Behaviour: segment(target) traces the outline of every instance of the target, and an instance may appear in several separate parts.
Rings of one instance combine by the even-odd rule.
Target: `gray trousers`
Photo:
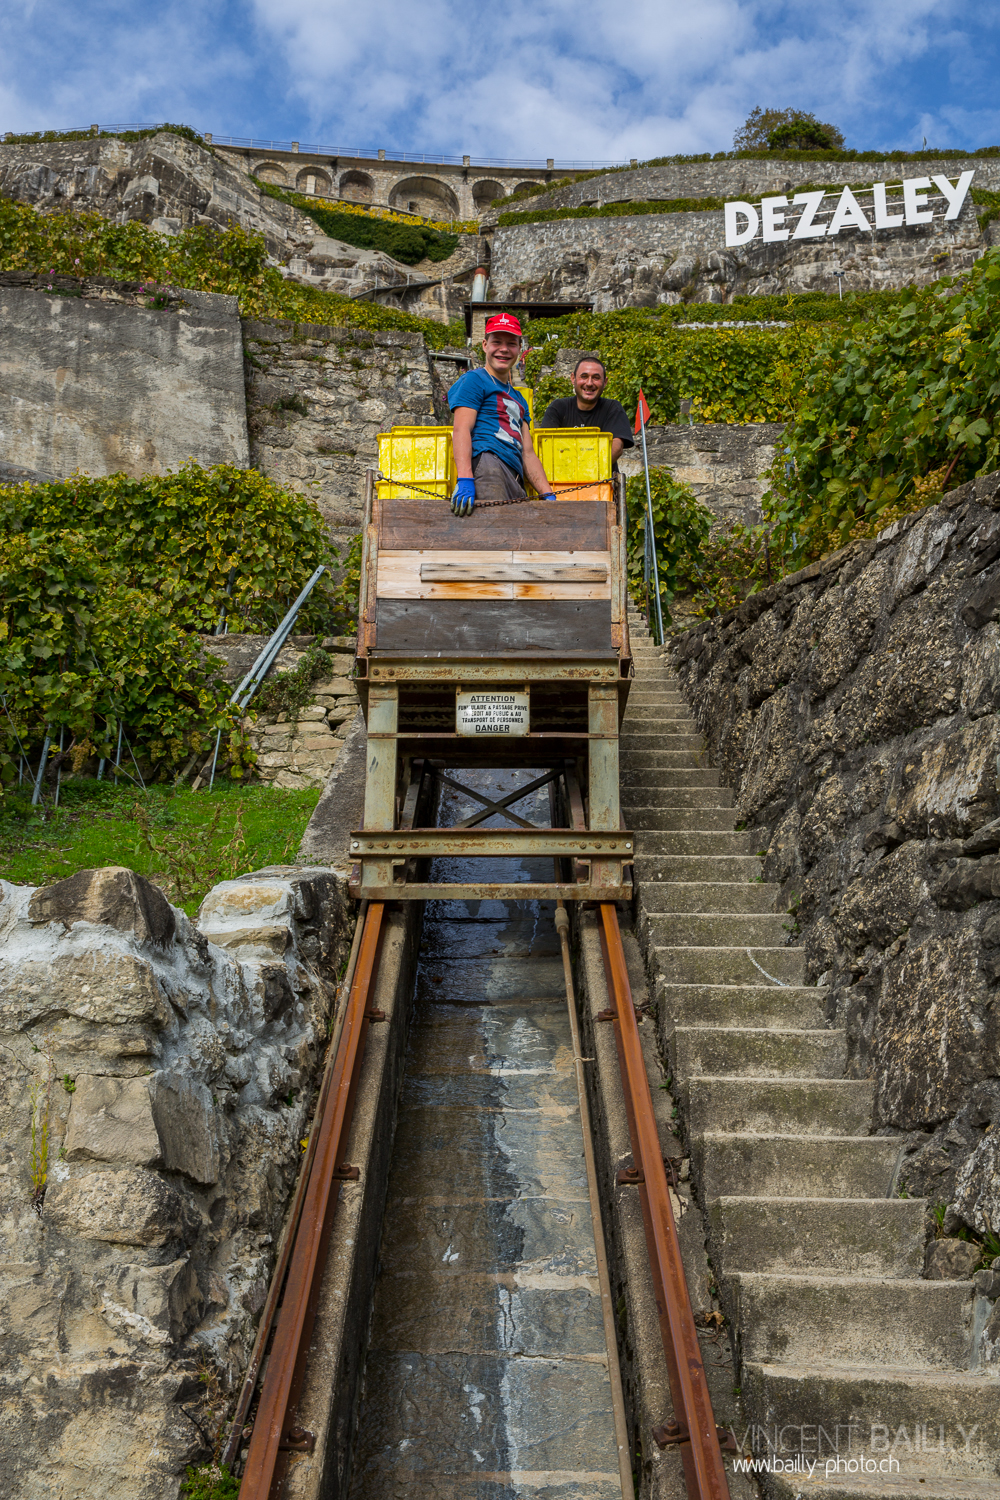
[[[523,482],[499,457],[489,452],[483,452],[473,459],[473,473],[476,485],[476,501],[493,501],[517,498],[525,494]]]

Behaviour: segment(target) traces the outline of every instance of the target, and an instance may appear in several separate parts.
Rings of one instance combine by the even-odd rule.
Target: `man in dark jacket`
[[[602,393],[606,382],[606,371],[602,361],[595,355],[585,354],[577,361],[571,380],[575,396],[552,400],[538,425],[542,428],[571,427],[595,427],[612,434],[612,458],[614,467],[623,449],[634,446],[632,427],[624,410],[618,402],[604,397]]]

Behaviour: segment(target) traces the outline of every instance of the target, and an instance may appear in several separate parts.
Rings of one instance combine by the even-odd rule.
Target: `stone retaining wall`
[[[948,1222],[983,1232],[1000,1228],[1000,723],[1000,474],[956,489],[943,502],[792,576],[721,618],[681,634],[674,646],[677,667],[714,759],[737,796],[738,816],[758,834],[767,879],[782,882],[791,936],[804,935],[810,981],[829,985],[828,1018],[848,1032],[849,1076],[875,1079],[878,1126],[912,1134],[901,1182],[909,1193],[950,1205]]]
[[[621,307],[694,302],[727,302],[737,295],[780,295],[810,291],[837,292],[836,269],[844,271],[844,291],[923,285],[968,268],[987,246],[971,201],[967,199],[957,220],[947,224],[939,214],[925,226],[867,233],[854,229],[842,231],[834,241],[753,242],[745,247],[726,248],[723,211],[675,213],[549,221],[498,228],[494,240],[491,267],[491,297],[535,300],[592,299],[597,313]],[[835,205],[831,199],[815,222],[830,218]]]

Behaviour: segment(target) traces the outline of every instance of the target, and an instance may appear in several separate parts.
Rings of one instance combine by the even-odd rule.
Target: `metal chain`
[[[376,479],[381,482],[393,483],[419,494],[440,500],[449,498],[443,497],[435,492],[407,481],[389,476],[377,470]],[[527,502],[531,503],[532,498],[523,493],[517,496],[501,500],[476,502],[474,509],[494,508]],[[611,479],[587,482],[555,492],[560,496],[579,491],[610,484]]]

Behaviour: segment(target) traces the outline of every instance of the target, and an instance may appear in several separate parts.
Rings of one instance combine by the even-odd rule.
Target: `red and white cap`
[[[522,334],[521,326],[518,320],[508,313],[501,313],[493,316],[486,321],[484,332],[486,336],[492,333],[507,333],[520,338]]]

